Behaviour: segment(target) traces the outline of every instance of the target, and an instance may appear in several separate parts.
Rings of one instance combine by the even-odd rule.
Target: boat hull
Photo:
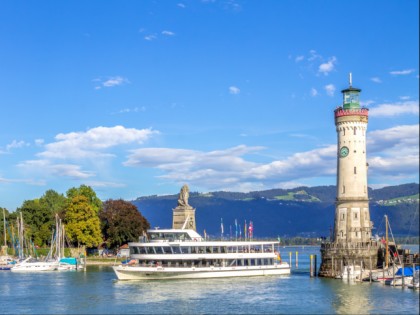
[[[18,264],[11,268],[12,273],[13,272],[33,272],[48,271],[52,271],[57,270],[59,264],[55,263],[51,263],[39,262],[37,263],[28,263]]]
[[[120,280],[152,280],[185,279],[223,278],[228,277],[242,277],[259,276],[282,275],[290,275],[290,266],[286,263],[272,266],[244,267],[214,267],[196,268],[192,267],[188,268],[177,268],[149,267],[127,266],[122,265],[112,267],[119,281]]]

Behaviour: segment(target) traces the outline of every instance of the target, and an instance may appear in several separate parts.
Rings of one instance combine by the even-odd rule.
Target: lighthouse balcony
[[[336,118],[346,116],[368,116],[368,111],[370,111],[366,108],[347,109],[342,108],[344,107],[339,107],[334,111],[335,117]]]

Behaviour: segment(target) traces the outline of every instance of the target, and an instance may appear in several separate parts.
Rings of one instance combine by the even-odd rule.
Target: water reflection
[[[332,280],[337,282],[338,285],[334,288],[332,301],[332,305],[337,314],[368,314],[372,313],[373,309],[372,303],[369,298],[369,293],[365,291],[367,287],[362,284],[353,282],[343,282],[340,280]]]

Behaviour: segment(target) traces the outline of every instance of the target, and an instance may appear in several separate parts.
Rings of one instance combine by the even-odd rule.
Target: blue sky
[[[13,211],[25,200],[39,198],[50,188],[64,194],[69,188],[85,184],[93,187],[101,199],[118,198],[129,200],[148,195],[176,194],[186,182],[192,191],[205,192],[218,190],[245,191],[335,184],[337,150],[333,111],[342,101],[341,89],[348,87],[348,73],[353,72],[353,86],[362,89],[361,102],[370,109],[368,139],[369,185],[374,188],[419,181],[419,1],[349,1],[257,0],[95,1],[7,1],[1,1],[0,20],[0,120],[0,206]]]

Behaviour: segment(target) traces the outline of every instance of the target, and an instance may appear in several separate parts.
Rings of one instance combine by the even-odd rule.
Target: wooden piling
[[[310,255],[310,277],[313,277],[313,255]]]

